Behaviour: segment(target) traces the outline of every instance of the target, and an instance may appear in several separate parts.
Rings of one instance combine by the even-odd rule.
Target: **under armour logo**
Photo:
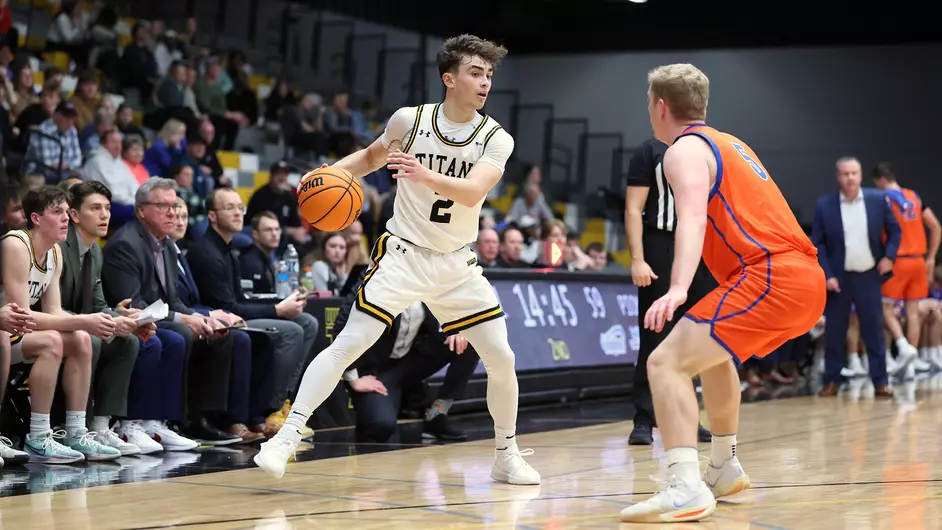
[[[429,137],[431,136],[431,132],[429,131],[420,130],[418,133],[418,136],[423,136],[423,135],[428,138]]]
[[[407,249],[398,244],[396,246],[396,250],[402,252],[400,253],[405,254]]]
[[[477,146],[482,146],[483,144],[482,142],[478,141],[476,141],[475,144]]]

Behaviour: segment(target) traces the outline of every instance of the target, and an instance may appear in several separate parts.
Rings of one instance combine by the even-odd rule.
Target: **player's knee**
[[[38,357],[61,362],[63,354],[63,340],[61,334],[55,331],[47,330],[48,331],[32,332],[37,343]]]
[[[91,362],[92,356],[92,348],[91,337],[87,332],[79,330],[60,335],[62,343],[63,356],[78,360]]]

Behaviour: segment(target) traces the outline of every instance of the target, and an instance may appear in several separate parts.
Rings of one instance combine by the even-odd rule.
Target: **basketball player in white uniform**
[[[23,444],[31,462],[51,464],[65,464],[85,460],[112,460],[121,456],[119,450],[99,444],[86,427],[85,414],[91,377],[92,346],[87,331],[106,338],[114,334],[114,321],[108,315],[71,315],[61,308],[59,289],[61,251],[57,245],[67,238],[69,218],[65,192],[51,185],[25,194],[22,203],[27,219],[27,229],[10,231],[2,237],[2,299],[24,308],[41,304],[41,311],[31,311],[36,330],[19,336],[10,336],[11,363],[31,363],[29,382],[31,416],[30,431]],[[66,402],[66,432],[53,432],[49,416],[60,368],[64,363],[63,386]]]
[[[341,335],[308,366],[292,410],[278,434],[263,445],[254,461],[274,477],[281,477],[312,411],[323,402],[340,379],[343,371],[376,341],[401,311],[418,299],[425,303],[438,319],[450,343],[466,340],[478,351],[488,374],[487,404],[495,423],[496,452],[491,479],[521,485],[540,484],[540,474],[526,463],[515,441],[518,392],[513,355],[499,302],[468,244],[476,239],[480,209],[488,192],[500,179],[515,142],[495,120],[479,113],[490,89],[493,70],[507,52],[503,47],[468,34],[446,40],[437,58],[446,92],[444,103],[399,109],[389,120],[385,133],[374,144],[336,163],[358,179],[388,164],[399,180],[393,216],[373,249],[371,266],[358,293],[356,308]]]

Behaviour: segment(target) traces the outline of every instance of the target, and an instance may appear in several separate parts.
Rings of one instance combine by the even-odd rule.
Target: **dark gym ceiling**
[[[791,1],[773,0],[745,2],[741,0],[649,0],[640,4],[626,0],[321,0],[314,3],[317,7],[364,19],[439,36],[446,36],[467,32],[501,41],[516,54],[531,53],[577,53],[606,51],[785,46],[886,44],[942,41],[942,31],[933,26],[934,18],[927,15],[930,3],[902,2],[878,2],[809,0]]]

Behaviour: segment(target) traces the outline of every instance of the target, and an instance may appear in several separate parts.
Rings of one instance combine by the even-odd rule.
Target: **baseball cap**
[[[73,118],[77,116],[77,110],[71,102],[67,101],[62,101],[56,106],[55,112]]]
[[[294,166],[283,160],[281,160],[271,165],[269,172],[272,173],[279,171],[285,171],[290,172],[295,170]]]

